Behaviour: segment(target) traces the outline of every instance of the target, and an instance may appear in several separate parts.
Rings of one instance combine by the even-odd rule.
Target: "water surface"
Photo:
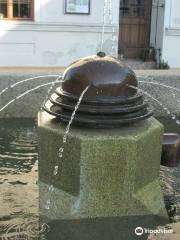
[[[37,239],[29,237],[22,238],[22,231],[29,226],[33,227],[37,225],[38,217],[38,187],[37,183],[38,177],[38,170],[37,165],[38,161],[37,138],[37,129],[33,120],[26,120],[22,119],[16,120],[9,119],[11,120],[0,120],[0,239]],[[177,206],[177,212],[175,217],[178,221],[180,217],[179,202],[180,204],[180,166],[176,168],[161,167],[161,173],[160,171],[162,187],[165,197],[170,197]],[[173,132],[180,133],[180,126],[176,125],[174,121],[170,120],[160,119],[165,125],[166,132]],[[10,229],[8,234],[6,229]],[[12,238],[12,236],[16,236],[18,238]],[[6,234],[6,238],[2,237]]]
[[[37,219],[38,215],[38,190],[37,181],[38,177],[37,164],[38,159],[37,148],[37,132],[33,121],[20,119],[18,120],[0,120],[0,227],[0,233],[2,237],[5,230],[10,226],[20,225],[27,221],[31,221]]]

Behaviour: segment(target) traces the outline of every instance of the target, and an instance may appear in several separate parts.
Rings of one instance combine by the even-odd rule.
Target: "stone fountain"
[[[143,94],[138,91],[138,82],[133,71],[116,59],[100,53],[96,56],[91,56],[77,61],[69,66],[64,73],[63,78],[64,82],[56,90],[45,104],[44,109],[38,116],[39,144],[39,152],[40,156],[39,167],[40,199],[40,211],[42,220],[47,222],[50,226],[49,239],[76,240],[115,240],[146,239],[147,235],[135,236],[135,227],[151,228],[168,221],[159,180],[163,132],[163,127],[152,115],[152,111],[144,100]],[[64,149],[63,157],[59,159],[58,152],[59,148],[63,143],[63,138],[67,124],[82,92],[89,85],[75,116]],[[55,165],[59,166],[59,173],[54,177],[53,170]],[[48,198],[51,202],[49,210],[44,208]],[[53,191],[49,192],[49,186],[53,186]]]

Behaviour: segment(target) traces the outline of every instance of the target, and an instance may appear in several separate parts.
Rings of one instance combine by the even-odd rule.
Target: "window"
[[[32,0],[0,0],[0,19],[7,19],[14,20],[12,19],[27,20],[32,20],[33,18],[33,7],[34,1]]]
[[[90,14],[90,0],[65,0],[65,13],[70,14]]]
[[[144,17],[145,15],[145,5],[146,1],[144,0],[121,0],[120,8],[120,12],[122,16],[133,17]]]

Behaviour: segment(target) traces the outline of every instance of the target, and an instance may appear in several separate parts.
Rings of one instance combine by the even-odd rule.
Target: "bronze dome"
[[[120,98],[125,98],[135,96],[138,90],[131,88],[127,86],[130,85],[137,87],[138,83],[135,75],[133,71],[128,67],[123,64],[118,60],[114,58],[109,56],[101,57],[97,55],[87,57],[75,62],[68,67],[65,71],[62,79],[66,81],[62,85],[61,90],[62,88],[63,93],[70,96],[79,97],[84,89],[88,86],[90,86],[87,93],[85,97],[89,99],[92,98],[100,98],[107,99],[116,97]]]
[[[63,81],[60,86],[51,96],[44,106],[44,109],[49,113],[57,117],[62,121],[67,122],[70,120],[73,110],[74,110],[79,98],[84,90],[89,86],[89,87],[83,98],[74,118],[73,124],[82,125],[89,127],[103,128],[118,127],[124,124],[136,122],[147,118],[152,115],[152,111],[148,109],[147,103],[145,103],[142,93],[139,93],[137,89],[138,82],[134,72],[128,67],[123,64],[118,60],[112,57],[100,53],[96,56],[90,56],[79,60],[70,65],[65,71],[63,75]]]

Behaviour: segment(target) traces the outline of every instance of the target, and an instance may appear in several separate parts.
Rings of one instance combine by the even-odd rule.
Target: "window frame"
[[[0,20],[13,21],[17,21],[15,20],[22,21],[34,21],[34,0],[31,0],[30,5],[30,17],[25,18],[19,17],[13,17],[13,0],[7,0],[7,17],[2,18],[2,20],[0,17]]]
[[[72,11],[68,11],[68,0],[64,0],[64,10],[65,14],[78,15],[90,15],[91,13],[91,0],[88,0],[88,12],[84,12],[78,11],[74,12]]]

